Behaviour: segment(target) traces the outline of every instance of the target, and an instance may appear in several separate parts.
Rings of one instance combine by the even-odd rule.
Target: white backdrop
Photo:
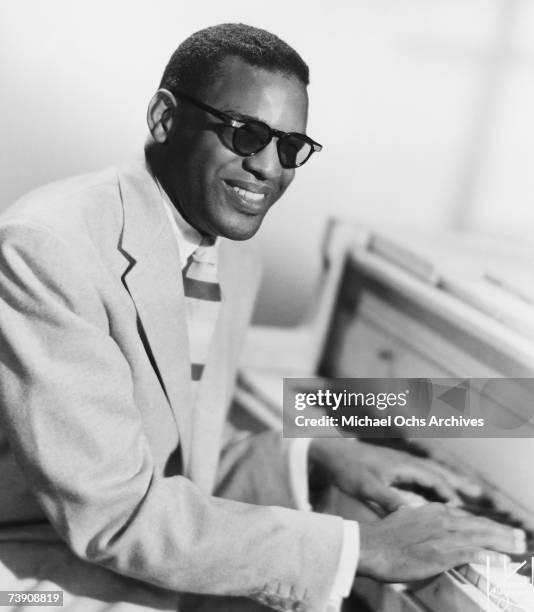
[[[309,302],[319,265],[319,243],[327,216],[343,215],[378,225],[383,222],[427,228],[444,227],[473,228],[530,240],[534,224],[534,3],[529,0],[326,0],[254,2],[250,0],[207,0],[200,2],[166,0],[3,0],[0,4],[0,210],[32,187],[58,178],[119,162],[141,150],[145,137],[145,108],[170,54],[183,38],[201,27],[225,21],[240,21],[272,30],[294,46],[311,66],[309,133],[326,147],[298,172],[294,184],[269,215],[259,237],[267,265],[256,319],[263,322],[294,323]]]

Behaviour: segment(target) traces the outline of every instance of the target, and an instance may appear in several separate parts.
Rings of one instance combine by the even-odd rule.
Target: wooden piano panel
[[[352,322],[346,330],[343,343],[339,348],[339,360],[335,367],[335,376],[343,378],[390,377],[394,378],[425,377],[436,377],[449,378],[454,377],[456,368],[452,367],[453,359],[451,355],[450,367],[444,366],[442,361],[421,351],[414,342],[415,338],[413,329],[408,331],[402,324],[397,325],[398,333],[394,335],[375,320],[362,314]],[[403,332],[410,335],[411,342],[401,337]],[[420,329],[420,336],[428,335],[425,329]],[[435,338],[435,345],[439,342],[444,343]],[[482,368],[478,367],[476,371],[481,372]],[[422,342],[428,340],[423,337]],[[483,372],[487,374],[487,367]]]
[[[530,333],[534,320],[534,306],[510,294],[500,300],[499,288],[487,287],[483,275],[475,274],[469,281],[469,263],[460,266],[462,253],[455,253],[457,280],[448,269],[446,280],[440,280],[440,267],[433,262],[423,262],[416,256],[406,259],[404,250],[402,265],[395,266],[396,249],[389,249],[386,258],[379,257],[368,244],[355,247],[347,260],[319,372],[323,376],[337,377],[450,378],[532,378],[534,374],[534,347]],[[488,485],[497,508],[508,512],[530,530],[534,529],[534,488],[532,484],[532,466],[534,462],[534,442],[533,438],[471,439],[447,439],[416,440],[429,454],[446,463],[477,473]],[[433,611],[466,612],[498,609],[496,605],[488,603],[476,588],[454,571],[424,585],[405,588],[385,585],[378,588],[370,581],[358,581],[358,589],[378,612],[402,609],[403,601],[416,599],[423,608]],[[497,409],[506,411],[508,407],[499,405]],[[500,275],[505,267],[501,261]]]
[[[356,360],[362,361],[362,353],[374,361],[380,356],[372,351],[397,353],[402,360],[394,370],[393,376],[405,377],[409,376],[476,377],[534,377],[534,345],[518,334],[498,324],[469,304],[464,304],[437,287],[432,287],[385,263],[385,274],[380,278],[380,269],[374,270],[354,257],[348,258],[319,371],[320,375],[338,377],[348,374],[357,377],[364,377],[352,367]]]

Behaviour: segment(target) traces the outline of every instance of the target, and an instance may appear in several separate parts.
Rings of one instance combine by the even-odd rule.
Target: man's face
[[[232,129],[226,126],[218,119],[182,100],[178,100],[178,107],[166,147],[166,161],[161,178],[175,204],[185,218],[202,233],[237,240],[246,240],[256,234],[267,211],[280,198],[294,178],[295,169],[284,169],[279,162],[275,136],[267,147],[251,157],[241,157],[230,149]],[[202,102],[239,118],[255,118],[280,131],[305,133],[307,117],[307,95],[305,86],[295,78],[253,67],[237,58],[228,58],[222,63],[220,75],[204,94],[197,96]]]

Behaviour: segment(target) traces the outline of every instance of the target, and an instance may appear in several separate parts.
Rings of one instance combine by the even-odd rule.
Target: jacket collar
[[[129,264],[123,276],[123,281],[132,298],[138,314],[143,342],[173,412],[180,436],[180,445],[184,470],[187,475],[191,452],[192,402],[188,338],[179,251],[167,217],[158,187],[143,158],[118,168],[118,178],[123,208],[123,228],[119,247]]]

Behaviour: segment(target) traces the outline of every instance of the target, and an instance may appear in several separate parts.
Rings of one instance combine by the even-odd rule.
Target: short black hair
[[[180,91],[194,95],[204,90],[216,76],[222,61],[228,57],[237,57],[253,66],[295,77],[306,87],[309,83],[309,70],[307,65],[296,51],[277,36],[265,30],[243,24],[227,23],[205,28],[193,34],[180,44],[171,57],[162,76],[160,87],[173,92]]]

